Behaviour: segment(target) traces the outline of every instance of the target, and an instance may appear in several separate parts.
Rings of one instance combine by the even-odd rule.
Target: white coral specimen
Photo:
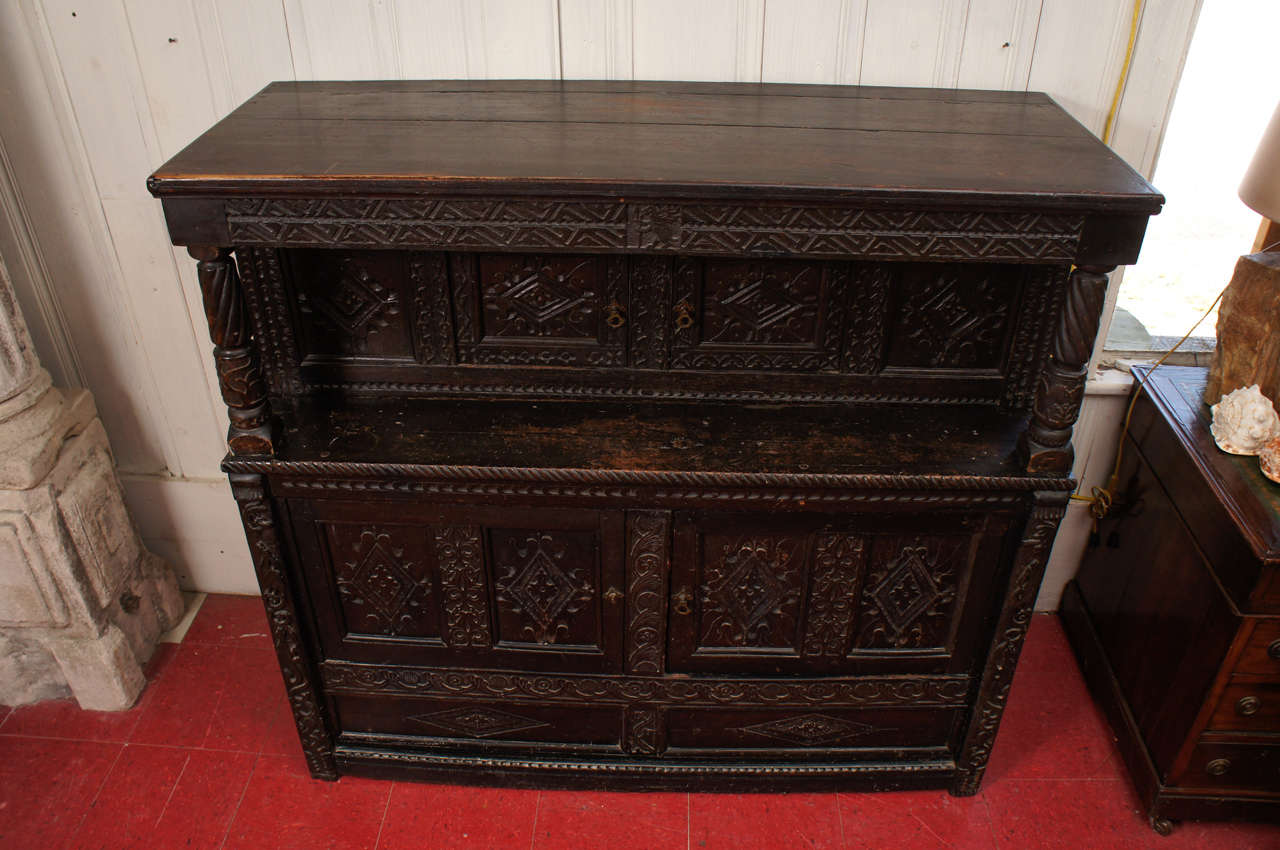
[[[1211,409],[1213,415],[1211,432],[1218,447],[1226,452],[1239,455],[1257,455],[1265,443],[1280,434],[1280,418],[1272,404],[1260,391],[1259,386],[1255,384],[1247,388],[1241,388],[1223,396]]]

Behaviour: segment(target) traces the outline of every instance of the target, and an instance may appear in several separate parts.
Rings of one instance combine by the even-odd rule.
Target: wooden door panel
[[[294,535],[303,563],[310,567],[305,577],[326,657],[374,663],[438,664],[536,669],[549,662],[576,671],[615,671],[620,670],[624,604],[622,558],[623,519],[620,512],[547,508],[500,509],[414,503],[363,504],[333,500],[289,500]]]
[[[918,516],[789,517],[784,521],[753,515],[680,514],[676,521],[668,631],[669,667],[674,670],[768,674],[894,670],[900,660],[914,669],[965,670],[981,611],[962,624],[963,598],[976,587],[987,588],[1011,550],[1011,517],[939,512],[930,516],[930,531],[918,533]]]

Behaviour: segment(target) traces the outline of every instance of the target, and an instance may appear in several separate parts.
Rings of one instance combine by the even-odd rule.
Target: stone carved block
[[[145,685],[142,669],[158,637],[180,618],[184,606],[170,568],[144,549],[125,508],[105,433],[88,392],[64,393],[54,388],[37,360],[7,277],[0,264],[0,657],[0,704],[18,704],[72,693],[85,709],[114,710],[129,708]]]

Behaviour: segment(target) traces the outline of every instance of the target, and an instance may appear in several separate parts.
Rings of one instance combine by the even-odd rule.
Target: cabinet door
[[[968,595],[986,593],[1002,559],[1012,551],[1009,516],[936,512],[927,515],[841,518],[686,514],[677,518],[668,635],[672,670],[771,674],[792,672],[963,671],[972,661],[974,637],[982,616],[981,605],[965,605]]]
[[[449,259],[459,363],[547,366],[626,366],[627,312],[626,258],[609,256],[504,254],[453,254]]]
[[[705,260],[680,257],[676,264],[673,281],[671,362],[672,368],[706,370],[774,370],[839,371],[844,294],[848,268],[842,264],[791,260]]]
[[[326,657],[374,663],[445,664],[452,666],[503,666],[534,669],[550,664],[565,671],[612,671],[620,668],[622,621],[622,518],[619,512],[538,508],[514,509],[293,499],[289,504],[294,533]]]

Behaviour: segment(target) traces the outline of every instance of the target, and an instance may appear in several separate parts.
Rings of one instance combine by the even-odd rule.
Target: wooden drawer
[[[564,747],[617,750],[621,744],[625,709],[620,706],[569,705],[511,701],[449,700],[350,696],[335,697],[338,723],[342,735],[355,740],[365,738],[372,742],[375,736],[422,738],[425,745],[457,744],[470,748],[501,749],[529,744],[560,745]]]
[[[1251,789],[1273,791],[1280,786],[1280,745],[1272,744],[1201,742],[1193,751],[1190,762],[1172,784],[1183,787],[1226,788]]]
[[[851,750],[863,751],[917,749],[922,751],[935,750],[937,756],[947,747],[963,711],[942,709],[837,709],[809,710],[791,709],[741,710],[674,708],[666,712],[666,749],[670,755],[719,753],[748,755],[804,752],[805,760],[849,759]]]
[[[1216,707],[1208,725],[1209,731],[1220,731],[1271,734],[1280,733],[1280,684],[1263,683],[1235,677],[1225,690]]]
[[[1267,619],[1258,621],[1248,642],[1235,667],[1235,672],[1269,676],[1280,682],[1280,619]]]

